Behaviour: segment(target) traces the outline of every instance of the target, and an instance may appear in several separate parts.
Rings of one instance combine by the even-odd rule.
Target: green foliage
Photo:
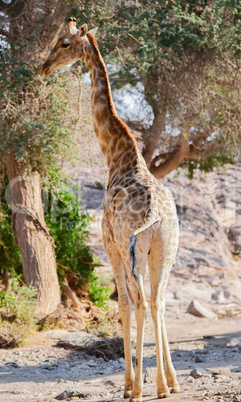
[[[181,167],[187,168],[187,175],[189,179],[192,179],[196,170],[199,170],[206,173],[213,171],[214,169],[215,168],[220,169],[218,168],[223,167],[227,164],[235,164],[235,155],[233,154],[213,152],[212,154],[202,158],[196,159],[188,159],[184,161],[181,165]]]
[[[178,0],[173,2],[144,0],[132,2],[114,2],[96,3],[86,0],[81,8],[72,9],[69,14],[74,14],[80,23],[85,22],[91,26],[98,26],[101,34],[97,35],[97,39],[108,66],[112,89],[123,89],[127,82],[129,88],[136,89],[151,107],[155,117],[159,114],[165,115],[166,125],[181,132],[195,128],[196,138],[203,130],[212,134],[218,128],[223,139],[222,147],[213,148],[212,163],[209,159],[204,164],[215,167],[220,162],[220,167],[226,158],[226,154],[237,153],[241,138],[239,128],[241,124],[240,96],[241,6],[239,0],[218,0],[201,2],[197,0],[188,1]],[[203,159],[210,156],[210,144],[205,143],[209,149]],[[217,157],[223,152],[224,156]],[[197,166],[203,167],[198,162]]]
[[[46,223],[50,230],[55,242],[59,276],[63,280],[66,270],[70,270],[77,275],[79,269],[80,261],[82,266],[81,269],[82,274],[81,276],[87,280],[90,280],[89,276],[94,269],[95,264],[94,264],[90,249],[86,244],[88,233],[87,231],[90,220],[87,214],[84,213],[80,207],[78,198],[75,194],[73,188],[71,192],[65,182],[61,182],[60,185],[55,194],[51,193],[48,194],[48,204],[49,210],[45,217]]]
[[[109,289],[100,286],[98,278],[94,272],[94,268],[99,264],[94,259],[89,246],[87,245],[88,231],[90,220],[89,216],[84,212],[80,206],[80,201],[78,197],[75,193],[76,188],[72,188],[64,181],[60,181],[59,186],[55,194],[49,192],[44,194],[49,196],[45,198],[45,207],[49,209],[45,216],[46,222],[54,239],[58,273],[60,280],[60,284],[64,279],[68,275],[74,276],[76,285],[87,290],[93,303],[100,307],[105,306],[108,298]]]
[[[0,139],[0,153],[4,153],[7,150],[13,152],[16,158],[24,167],[29,165],[41,171],[45,172],[53,167],[63,155],[70,157],[70,143],[74,144],[70,130],[73,123],[70,118],[66,118],[68,99],[66,88],[67,82],[65,74],[61,74],[58,78],[54,77],[46,79],[46,84],[39,80],[37,67],[20,61],[18,67],[16,62],[11,60],[5,51],[0,51],[1,60],[0,67],[0,103],[1,108]]]
[[[15,321],[17,319],[22,323],[27,323],[32,327],[35,323],[35,308],[37,300],[36,297],[37,291],[34,287],[30,286],[20,286],[17,278],[12,281],[11,286],[11,291],[0,292],[0,311],[3,317],[14,316]]]
[[[61,285],[66,275],[70,274],[75,277],[76,285],[87,291],[91,300],[95,304],[100,307],[105,307],[108,299],[109,289],[100,285],[99,280],[93,269],[99,264],[95,260],[87,243],[90,218],[80,207],[80,201],[73,188],[71,190],[65,181],[60,179],[59,171],[54,170],[49,179],[52,185],[55,184],[56,188],[55,194],[50,192],[46,186],[43,191],[43,199],[45,211],[45,217],[46,223],[49,228],[54,239],[58,274]],[[7,179],[5,178],[2,188],[2,196],[0,222],[0,276],[3,276],[7,270],[13,277],[22,276],[22,262],[19,247],[14,244],[12,233],[11,220],[11,211],[5,201],[4,196],[6,189]],[[6,295],[10,302],[12,293]],[[11,303],[14,308],[15,304]]]
[[[7,178],[5,174],[2,184],[1,189],[0,200],[3,200],[0,204],[0,276],[2,276],[7,270],[12,276],[16,276],[16,273],[20,274],[22,270],[22,263],[20,250],[18,246],[16,246],[13,239],[11,221],[11,211],[6,203],[5,196],[6,187],[7,183]]]
[[[98,277],[95,275],[93,275],[92,282],[91,280],[89,291],[90,299],[95,305],[99,307],[103,307],[106,309],[108,309],[107,300],[108,302],[111,291],[108,287],[101,287],[99,281]]]
[[[239,0],[218,0],[214,2],[208,1],[201,3],[197,0],[184,2],[180,0],[174,2],[158,1],[141,1],[129,2],[124,5],[120,3],[109,2],[105,4],[95,3],[87,0],[80,9],[72,9],[69,14],[74,14],[80,21],[99,26],[101,33],[99,40],[101,49],[104,53],[109,53],[110,42],[119,50],[114,53],[123,66],[122,73],[129,78],[128,82],[137,83],[142,76],[152,74],[156,75],[163,69],[176,69],[186,52],[195,51],[201,58],[204,53],[212,57],[216,53],[227,51],[236,55],[240,52],[241,46],[240,32],[241,24],[241,8]],[[126,46],[129,42],[131,46]],[[170,64],[165,63],[169,60]]]

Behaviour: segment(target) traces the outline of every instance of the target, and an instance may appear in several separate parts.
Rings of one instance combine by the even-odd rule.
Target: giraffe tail
[[[131,272],[136,282],[138,282],[137,271],[137,264],[138,260],[137,259],[137,250],[138,240],[136,235],[141,232],[147,229],[157,221],[156,217],[151,216],[145,223],[145,224],[138,229],[132,234],[130,235],[129,240],[130,263],[130,266]]]
[[[136,282],[138,282],[137,271],[137,250],[138,240],[135,234],[131,234],[129,239],[129,243],[130,261],[130,266],[132,274]]]

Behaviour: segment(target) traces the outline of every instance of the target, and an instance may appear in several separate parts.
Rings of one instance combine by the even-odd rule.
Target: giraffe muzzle
[[[50,67],[46,67],[44,65],[41,69],[40,75],[42,76],[46,76],[51,74],[51,70]]]

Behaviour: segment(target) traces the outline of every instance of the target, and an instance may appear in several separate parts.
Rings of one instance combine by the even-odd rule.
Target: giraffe
[[[179,230],[175,204],[171,192],[155,179],[149,171],[143,158],[138,149],[136,141],[126,125],[117,115],[113,102],[106,68],[95,39],[96,28],[89,31],[86,24],[77,29],[75,17],[68,20],[66,34],[60,37],[41,69],[41,75],[45,76],[62,67],[77,60],[85,62],[90,73],[91,83],[91,109],[95,133],[109,169],[109,178],[103,208],[102,228],[104,245],[113,269],[117,285],[119,313],[121,318],[123,327],[125,360],[124,389],[124,397],[133,402],[142,401],[142,364],[145,316],[148,308],[143,285],[146,266],[148,261],[151,292],[150,300],[151,312],[155,330],[157,366],[157,395],[159,399],[170,396],[170,392],[180,392],[170,353],[165,326],[164,315],[165,306],[164,295],[171,267],[175,259],[178,244]],[[130,328],[131,322],[131,304],[134,308],[137,324],[135,372],[132,365]],[[163,357],[165,364],[164,370]]]

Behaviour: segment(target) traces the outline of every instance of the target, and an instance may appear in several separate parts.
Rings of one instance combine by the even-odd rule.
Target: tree
[[[1,42],[1,86],[0,94],[1,100],[1,152],[5,162],[10,185],[12,212],[12,225],[15,242],[19,245],[21,252],[24,277],[27,285],[31,283],[38,289],[38,315],[45,315],[55,310],[60,302],[60,292],[57,274],[53,240],[45,224],[41,196],[41,188],[43,177],[52,165],[56,162],[63,151],[69,147],[69,140],[67,126],[62,115],[66,103],[55,81],[57,91],[53,91],[53,85],[48,87],[39,77],[39,67],[41,63],[40,51],[46,52],[48,47],[59,33],[65,18],[62,11],[65,1],[45,1],[36,3],[30,0],[0,1],[0,10],[4,18],[0,26]]]
[[[206,171],[227,163],[234,163],[237,158],[238,143],[240,143],[240,75],[240,44],[241,8],[239,0],[221,0],[200,2],[196,0],[168,2],[162,0],[154,1],[146,0],[116,3],[110,2],[98,2],[94,4],[87,0],[82,8],[70,10],[82,23],[87,22],[100,27],[101,35],[98,40],[108,62],[111,83],[114,90],[123,89],[127,82],[129,91],[138,89],[147,105],[151,106],[152,113],[150,126],[130,120],[129,125],[141,133],[144,157],[150,170],[157,178],[161,178],[180,165],[188,167],[190,176],[197,167]]]

